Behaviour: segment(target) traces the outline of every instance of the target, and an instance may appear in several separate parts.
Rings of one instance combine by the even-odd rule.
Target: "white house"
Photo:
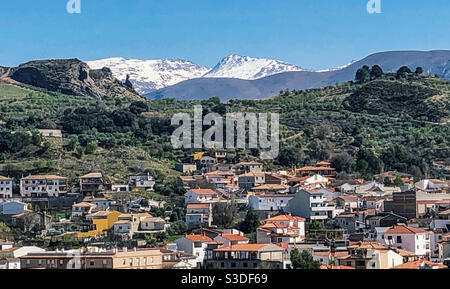
[[[186,223],[187,224],[189,228],[198,227],[210,227],[212,223],[213,220],[212,215],[212,204],[210,203],[189,203],[191,204],[187,204]]]
[[[146,190],[153,189],[153,187],[155,184],[155,182],[152,176],[151,177],[148,173],[146,174],[141,174],[133,176],[130,176],[129,181],[129,185],[131,188],[142,189]]]
[[[93,204],[86,202],[82,202],[80,203],[79,203],[72,205],[72,217],[79,218],[87,215],[93,213],[94,209],[95,209],[98,207],[94,204]]]
[[[197,268],[200,268],[203,264],[205,259],[206,251],[209,242],[213,242],[212,239],[204,235],[197,235],[191,234],[193,235],[186,235],[174,241],[177,245],[178,250],[194,256],[196,257]]]
[[[289,211],[292,215],[296,216],[300,216],[307,219],[312,220],[324,220],[330,217],[334,217],[335,213],[335,207],[327,204],[323,193],[319,190],[305,190],[301,189],[295,193],[295,197],[289,201]]]
[[[413,252],[417,255],[422,256],[430,256],[431,250],[430,237],[432,233],[423,229],[417,228],[412,227],[404,225],[395,225],[384,232],[384,240],[387,245],[398,248],[406,250]]]
[[[42,253],[46,250],[35,246],[14,247],[12,243],[2,243],[0,246],[0,261],[0,269],[21,269],[20,264],[20,257],[24,256],[30,253]]]
[[[12,198],[12,180],[13,179],[2,176],[0,176],[0,199]]]
[[[21,179],[20,184],[20,193],[22,197],[58,197],[67,193],[67,178],[54,175],[31,175]]]
[[[111,187],[111,191],[116,192],[126,192],[130,191],[130,188],[128,184],[112,184]]]
[[[164,231],[166,228],[166,221],[159,217],[147,217],[143,219],[142,218],[140,225],[141,232],[142,231]]]
[[[283,243],[296,244],[302,242],[305,238],[305,219],[301,217],[297,217],[289,215],[281,215],[272,217],[265,220],[265,224],[257,228],[257,243]]]
[[[284,210],[284,209],[292,198],[294,197],[294,195],[288,194],[261,194],[257,195],[253,195],[249,197],[249,206],[252,210],[261,211],[268,211],[275,212]]]
[[[189,190],[185,195],[185,204],[196,203],[211,203],[219,201],[218,197],[218,193],[210,189],[192,189],[194,190]]]

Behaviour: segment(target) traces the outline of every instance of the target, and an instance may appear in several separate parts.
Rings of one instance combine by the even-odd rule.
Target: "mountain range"
[[[379,65],[386,71],[394,71],[400,67],[405,65],[413,69],[420,65],[426,74],[436,74],[443,78],[450,79],[450,50],[438,50],[434,51],[394,51],[375,53],[361,60],[352,62],[341,67],[316,71],[280,61],[232,54],[224,58],[212,69],[198,65],[190,61],[177,59],[147,60],[112,58],[86,62],[93,69],[110,68],[114,76],[123,82],[128,74],[136,92],[151,99],[160,98],[195,99],[203,99],[218,95],[223,100],[238,98],[254,99],[269,97],[285,89],[300,89],[317,88],[352,80],[357,70],[364,65]]]
[[[425,74],[436,75],[445,79],[450,79],[450,50],[426,51],[395,51],[375,53],[363,59],[337,69],[332,69],[324,71],[307,71],[309,70],[283,72],[256,79],[251,80],[232,78],[209,78],[205,77],[187,80],[174,85],[150,93],[144,96],[151,99],[174,98],[182,100],[205,99],[215,96],[219,97],[223,101],[227,101],[231,99],[257,99],[266,98],[278,94],[281,90],[290,89],[300,90],[314,88],[319,88],[353,80],[358,69],[365,65],[372,66],[377,64],[386,72],[390,72],[395,71],[402,66],[408,66],[413,70],[417,67],[422,67]]]

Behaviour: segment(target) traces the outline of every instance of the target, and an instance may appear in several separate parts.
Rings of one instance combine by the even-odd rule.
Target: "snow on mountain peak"
[[[192,62],[178,59],[145,60],[133,59],[125,59],[121,57],[115,57],[93,61],[87,61],[87,63],[91,69],[100,69],[104,67],[110,68],[114,76],[118,79],[124,81],[127,75],[130,75],[130,79],[133,84],[136,91],[141,94],[145,94],[150,92],[167,86],[174,85],[185,80],[200,77],[210,70],[206,67],[200,66]]]
[[[290,71],[305,71],[301,68],[284,62],[262,58],[255,58],[247,56],[243,56],[232,54],[223,59],[210,71],[203,76],[209,78],[236,78],[249,80],[253,80],[280,73]]]

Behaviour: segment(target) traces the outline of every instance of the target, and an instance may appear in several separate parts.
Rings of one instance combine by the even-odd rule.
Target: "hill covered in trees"
[[[389,170],[408,172],[418,177],[439,177],[439,173],[432,170],[432,160],[448,158],[450,154],[449,143],[450,82],[409,71],[403,71],[399,74],[378,72],[366,67],[362,79],[324,88],[295,91],[283,91],[278,96],[263,100],[231,100],[225,104],[217,98],[199,101],[181,101],[173,99],[142,101],[131,98],[95,98],[64,95],[30,87],[19,86],[8,83],[0,83],[0,174],[18,177],[30,173],[52,173],[75,177],[92,170],[100,170],[114,180],[123,181],[130,174],[147,170],[162,180],[176,176],[170,164],[187,159],[194,150],[173,150],[169,139],[174,128],[170,125],[173,112],[192,112],[194,104],[203,104],[204,113],[213,112],[223,114],[227,112],[280,112],[281,132],[280,156],[276,159],[265,163],[266,167],[289,169],[312,164],[321,160],[330,160],[340,173],[339,177],[344,178],[349,174],[369,179],[375,174]],[[254,149],[230,151],[227,161],[234,162],[258,158],[260,151]],[[62,129],[63,139],[43,138],[36,129]]]

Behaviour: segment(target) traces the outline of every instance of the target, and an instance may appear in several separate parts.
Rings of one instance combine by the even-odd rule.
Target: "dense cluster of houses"
[[[212,156],[201,154],[193,164],[178,164],[176,168],[185,168],[184,175],[179,179],[186,186],[185,203],[187,211],[186,222],[190,228],[200,228],[204,231],[203,235],[189,235],[180,240],[183,250],[186,242],[198,242],[197,249],[188,252],[197,255],[199,267],[207,267],[213,264],[215,268],[290,268],[290,254],[293,249],[308,250],[316,260],[320,261],[323,269],[334,268],[380,269],[401,268],[443,268],[450,263],[450,182],[445,180],[427,179],[415,181],[412,175],[396,172],[388,172],[375,176],[375,181],[365,182],[359,179],[343,181],[336,180],[336,171],[329,162],[323,161],[315,165],[297,169],[291,173],[284,171],[270,172],[264,171],[262,163],[253,161],[234,164],[224,164]],[[224,202],[247,203],[247,208],[256,212],[265,221],[256,231],[256,244],[251,244],[242,239],[230,248],[222,239],[212,238],[207,233],[214,224],[213,209],[215,205]],[[257,260],[257,252],[267,252],[268,257],[257,265],[249,260]],[[321,222],[321,229],[306,229],[305,223]],[[242,237],[242,232],[235,232],[236,238]],[[250,258],[249,252],[256,252]]]
[[[183,173],[179,180],[186,189],[184,197],[186,225],[191,233],[180,236],[161,248],[105,248],[94,244],[83,249],[66,251],[46,251],[37,247],[16,247],[6,240],[0,244],[0,268],[144,268],[148,269],[169,268],[191,269],[198,268],[241,269],[292,269],[291,256],[292,250],[307,251],[321,264],[321,269],[433,269],[446,268],[450,261],[450,181],[430,179],[416,180],[410,175],[397,172],[388,172],[375,176],[375,180],[369,182],[359,179],[341,181],[336,179],[336,170],[326,161],[291,171],[265,171],[263,163],[251,161],[232,164],[220,162],[227,156],[224,151],[212,154],[195,153],[193,163],[179,163],[174,168]],[[127,184],[105,183],[102,173],[94,172],[80,177],[76,188],[69,188],[68,178],[53,175],[25,176],[16,185],[12,179],[0,176],[0,221],[25,232],[39,227],[44,235],[74,233],[80,239],[87,241],[109,234],[120,236],[125,240],[141,239],[147,235],[167,232],[171,225],[170,219],[151,216],[150,207],[165,208],[165,202],[138,198],[119,205],[114,200],[103,197],[105,191],[113,193],[151,190],[156,182],[149,174],[131,175]],[[213,210],[217,204],[231,202],[242,205],[246,211],[253,210],[262,222],[250,235],[236,229],[226,229],[215,226]],[[46,210],[31,210],[29,206],[47,202],[47,207],[61,198],[69,202],[71,207],[70,219],[55,221],[46,214]]]

